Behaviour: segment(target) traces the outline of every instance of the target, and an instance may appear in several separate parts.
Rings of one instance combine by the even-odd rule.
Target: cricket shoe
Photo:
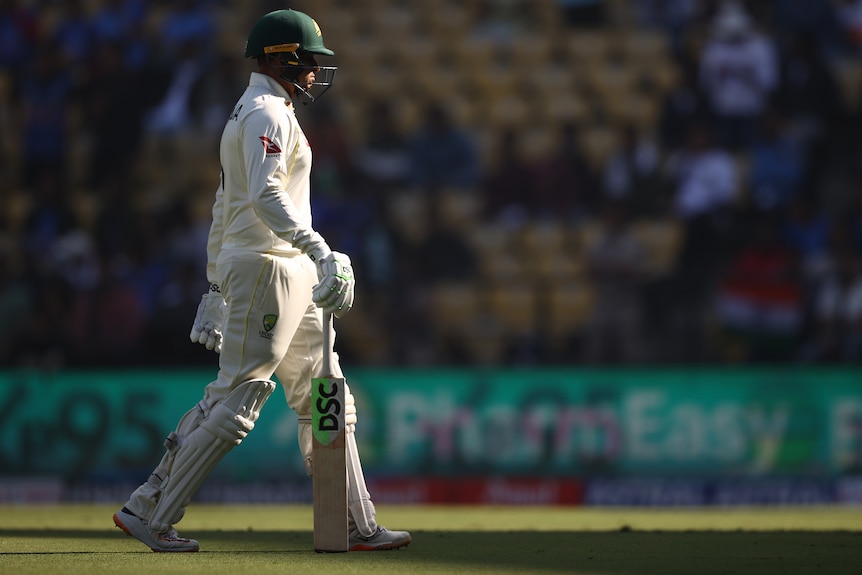
[[[124,507],[113,516],[114,523],[128,535],[137,539],[149,547],[155,552],[199,552],[199,543],[195,540],[180,537],[173,527],[161,533],[156,532],[149,528],[146,522]]]
[[[367,537],[361,535],[357,529],[352,529],[349,534],[349,551],[365,551],[388,550],[396,549],[407,546],[412,542],[412,538],[409,532],[403,531],[391,531],[379,525],[376,530],[371,536]]]

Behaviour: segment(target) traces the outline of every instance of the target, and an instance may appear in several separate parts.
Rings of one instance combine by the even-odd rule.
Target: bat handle
[[[323,376],[327,377],[332,376],[332,356],[333,352],[332,331],[332,313],[323,312],[323,363],[322,367],[323,371]]]

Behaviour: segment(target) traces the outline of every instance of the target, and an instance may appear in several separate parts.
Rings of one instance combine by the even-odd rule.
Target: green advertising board
[[[859,473],[862,463],[862,372],[854,369],[802,369],[786,367],[749,369],[616,369],[426,370],[360,369],[347,376],[359,410],[357,431],[366,473],[373,475],[473,476],[483,474],[566,476],[749,476],[780,475],[831,476]],[[162,442],[183,414],[200,400],[211,371],[145,371],[42,372],[0,372],[0,476],[58,475],[69,478],[109,475],[145,476],[162,455]],[[296,419],[277,390],[264,408],[252,434],[220,464],[215,475],[231,479],[305,477],[296,442]]]
[[[209,370],[173,371],[136,370],[50,373],[18,372],[0,374],[0,418],[4,429],[0,436],[0,475],[60,475],[69,479],[97,475],[125,475],[144,479],[162,456],[164,439],[174,428],[182,415],[202,399],[204,387],[213,373]],[[228,455],[218,473],[234,479],[270,474],[270,469],[258,465],[264,459],[275,474],[304,469],[296,447],[296,418],[285,406],[284,396],[277,393],[267,403],[265,420],[252,433],[243,447]]]

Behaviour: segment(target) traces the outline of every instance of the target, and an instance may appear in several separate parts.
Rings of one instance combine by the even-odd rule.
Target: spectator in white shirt
[[[820,284],[813,295],[813,315],[814,331],[812,341],[806,350],[805,359],[817,361],[836,361],[857,362],[862,360],[862,276],[859,259],[848,245],[842,245],[834,249],[834,269]]]
[[[758,31],[748,13],[736,2],[724,2],[713,20],[712,36],[705,43],[700,56],[700,82],[708,101],[719,143],[734,150],[744,149],[751,144],[756,133],[757,120],[768,105],[771,97],[779,82],[779,70],[776,47],[774,40]]]
[[[674,205],[677,216],[684,220],[691,220],[708,214],[717,209],[731,204],[736,199],[738,184],[738,169],[733,156],[723,149],[714,145],[711,133],[707,126],[699,123],[693,125],[690,130],[686,147],[672,154],[668,159],[667,168],[670,176],[675,184],[675,192]]]
[[[728,250],[726,239],[732,227],[732,207],[738,195],[739,183],[738,167],[732,155],[725,150],[713,144],[711,132],[704,123],[696,123],[690,129],[686,147],[671,154],[666,165],[666,174],[673,187],[673,210],[684,226],[684,241],[677,271],[685,277],[691,292],[700,291],[710,280],[720,258],[724,256]]]

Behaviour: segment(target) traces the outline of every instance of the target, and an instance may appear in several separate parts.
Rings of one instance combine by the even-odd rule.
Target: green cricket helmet
[[[251,29],[246,43],[245,58],[267,58],[280,72],[280,77],[295,86],[298,92],[312,102],[316,99],[308,90],[297,83],[297,79],[303,72],[311,70],[315,71],[315,80],[311,87],[323,87],[316,97],[320,97],[332,84],[337,68],[333,66],[319,66],[313,56],[317,55],[334,56],[334,52],[324,45],[322,33],[316,21],[305,13],[290,9],[272,11],[260,18]]]
[[[245,58],[252,58],[272,53],[301,51],[321,55],[334,56],[334,52],[324,46],[321,30],[315,20],[306,14],[292,9],[283,9],[271,12],[265,15],[256,22],[249,34],[245,50]]]

